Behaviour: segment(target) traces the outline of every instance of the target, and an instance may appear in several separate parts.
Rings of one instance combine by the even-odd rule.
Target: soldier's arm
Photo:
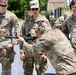
[[[60,22],[58,18],[54,23],[53,28],[59,28],[60,29],[62,24]]]
[[[66,32],[67,26],[67,20],[65,20],[62,25],[61,31],[62,30],[64,32]]]
[[[72,45],[76,50],[76,24],[75,26],[74,24],[73,29],[71,33],[71,39],[70,40]]]
[[[24,36],[26,35],[25,32],[26,34],[25,29],[25,23],[24,21],[21,27],[21,35]]]
[[[16,15],[12,13],[10,15],[10,20],[11,30],[12,32],[12,27],[14,27],[14,36],[19,36],[20,35],[20,31],[21,29],[20,28],[19,21]],[[13,39],[12,42],[13,44],[17,44],[17,43],[16,39]]]
[[[61,30],[66,36],[67,37],[69,38],[69,34],[68,30],[69,32],[67,24],[68,19],[66,19],[63,23],[61,29]]]
[[[21,36],[25,36],[25,26],[24,28],[25,24],[25,21],[24,21],[21,27]],[[23,44],[19,44],[20,50],[20,54],[25,53],[23,49]]]
[[[43,21],[47,23],[48,26],[53,26],[51,25],[50,24],[50,23],[48,19],[44,17]]]
[[[36,43],[32,44],[28,44],[22,37],[19,37],[17,41],[20,43],[23,43],[23,49],[25,53],[26,56],[27,54],[27,56],[32,54],[34,54],[32,53],[37,54],[41,51],[45,53],[44,49],[47,44],[48,46],[48,41],[47,43],[44,39],[44,41],[40,40],[37,40]]]
[[[14,28],[14,34],[15,36],[17,32],[17,35],[20,35],[20,28],[19,21],[16,15],[15,14],[11,14],[11,18],[10,16],[11,20],[11,24]]]
[[[50,46],[49,40],[43,39],[42,40],[43,36],[41,39],[37,39],[36,43],[33,45],[33,50],[35,54],[38,52],[46,53],[46,55],[49,49],[49,44]]]

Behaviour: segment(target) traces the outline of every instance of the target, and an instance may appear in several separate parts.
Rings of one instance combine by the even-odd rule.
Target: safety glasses
[[[31,9],[32,11],[36,10],[37,12],[38,8],[33,8]]]

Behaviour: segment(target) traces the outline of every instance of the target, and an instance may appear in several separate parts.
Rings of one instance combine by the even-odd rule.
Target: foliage
[[[9,4],[8,2],[9,6],[8,4],[8,9],[16,14],[19,18],[23,18],[23,14],[24,10],[29,10],[30,9],[30,5],[29,4],[30,0],[9,0]],[[47,1],[49,0],[39,0],[41,11],[46,11],[47,7]]]
[[[46,11],[44,10],[40,12],[42,13],[40,14],[45,15],[46,13]]]
[[[47,1],[49,0],[39,0],[40,6],[42,11],[43,10],[47,10]]]

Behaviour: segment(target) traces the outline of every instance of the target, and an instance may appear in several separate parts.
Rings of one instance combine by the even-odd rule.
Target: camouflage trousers
[[[44,62],[40,59],[41,55],[39,54],[34,56],[35,67],[37,74],[38,75],[44,75],[44,73],[47,69],[47,61]]]
[[[37,75],[44,75],[44,73],[46,70],[47,62],[42,62],[44,61],[40,60],[40,56],[42,55],[34,55],[36,56],[28,57],[27,57],[23,65],[24,69],[24,75],[33,75],[34,64],[35,64],[35,68],[37,73]]]
[[[13,48],[9,48],[11,49],[9,50],[5,48],[1,49],[0,50],[0,62],[2,65],[2,75],[11,75],[11,64],[13,63],[15,52],[14,53]]]

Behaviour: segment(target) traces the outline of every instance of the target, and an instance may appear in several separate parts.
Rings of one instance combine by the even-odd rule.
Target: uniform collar
[[[36,20],[34,21],[36,22],[40,20],[42,20],[42,15],[39,14]]]
[[[3,13],[0,13],[0,17],[3,16],[1,17],[5,17],[6,13],[7,12]]]
[[[76,20],[76,16],[72,15],[72,19],[71,17],[72,20]]]

